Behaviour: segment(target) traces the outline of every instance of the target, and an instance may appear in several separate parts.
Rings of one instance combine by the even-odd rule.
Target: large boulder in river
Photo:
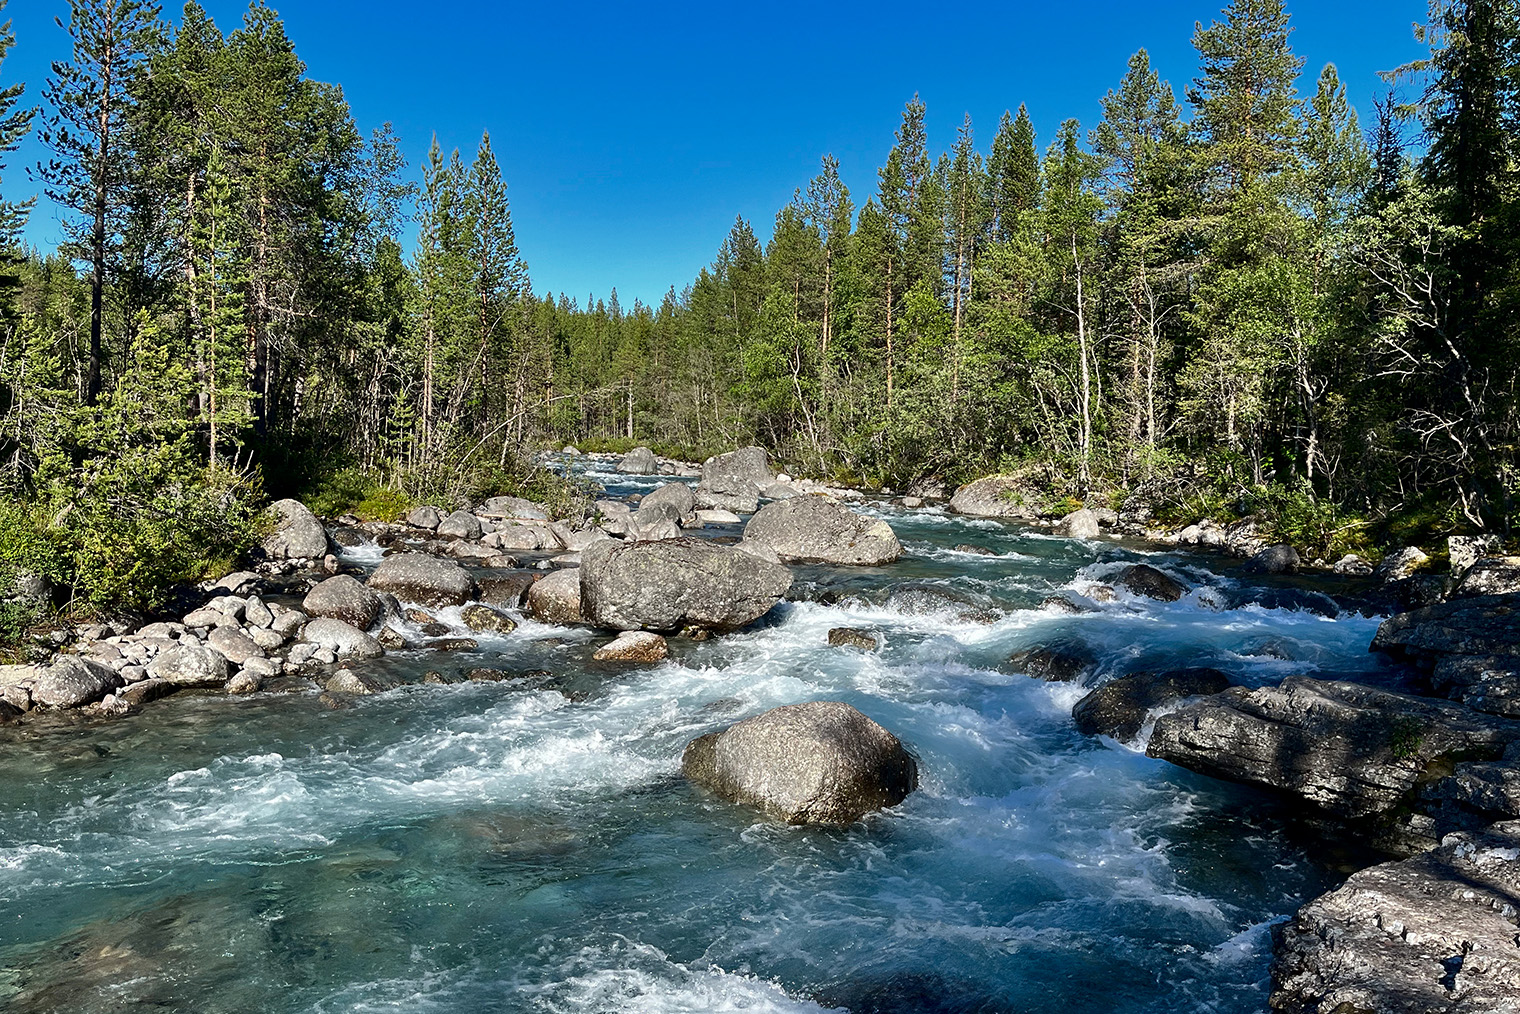
[[[1182,583],[1154,567],[1147,564],[1136,564],[1128,567],[1119,573],[1114,583],[1125,588],[1134,594],[1166,602],[1174,602],[1180,600],[1186,593],[1187,589]]]
[[[360,630],[340,620],[329,618],[316,618],[308,623],[302,632],[302,640],[333,652],[340,659],[360,660],[381,657],[385,652],[379,641]]]
[[[224,686],[229,676],[228,661],[223,655],[195,641],[187,640],[161,651],[147,667],[147,676],[166,681],[177,686]]]
[[[1232,682],[1224,673],[1216,669],[1199,667],[1155,673],[1136,673],[1112,680],[1091,692],[1074,706],[1072,714],[1078,730],[1087,735],[1108,735],[1124,743],[1134,739],[1151,711],[1185,698],[1219,693],[1229,688]]]
[[[528,612],[538,621],[558,625],[565,625],[582,622],[581,603],[581,585],[580,568],[571,567],[553,572],[533,584],[527,591],[526,600]]]
[[[756,498],[775,481],[765,449],[757,446],[752,446],[710,457],[703,463],[699,488],[703,493],[722,494],[747,498]]]
[[[658,459],[652,450],[647,447],[638,447],[624,455],[617,466],[617,471],[623,474],[640,475],[647,475],[658,474],[659,468]]]
[[[690,487],[682,482],[669,482],[646,495],[640,502],[637,514],[637,520],[640,524],[660,519],[677,522],[694,512],[695,498]]]
[[[472,540],[479,540],[483,533],[479,519],[472,513],[462,510],[456,510],[442,520],[436,530],[439,537]]]
[[[109,667],[101,663],[73,655],[64,655],[58,657],[37,679],[30,691],[32,700],[38,704],[55,708],[73,708],[101,699],[104,695],[122,684],[121,677]]]
[[[276,517],[276,530],[263,541],[263,550],[271,559],[309,559],[325,557],[328,550],[328,539],[320,520],[302,503],[293,499],[281,499],[270,506]]]
[[[1090,539],[1098,538],[1100,531],[1100,521],[1098,512],[1084,508],[1072,512],[1061,518],[1054,530],[1055,534],[1071,538]]]
[[[408,553],[389,557],[383,560],[366,582],[369,588],[378,592],[389,592],[402,601],[435,608],[462,604],[473,597],[476,583],[458,563],[420,553]]]
[[[860,515],[833,498],[816,495],[805,495],[772,502],[759,510],[744,529],[744,541],[767,546],[786,562],[812,562],[846,565],[877,566],[892,562],[902,555],[902,545],[887,522]]]
[[[582,552],[580,609],[584,619],[594,625],[619,629],[644,629],[660,632],[678,631],[687,626],[721,630],[740,628],[768,612],[783,596],[792,582],[789,569],[754,552],[694,538],[680,538],[622,545],[610,540],[591,544]]]
[[[1304,905],[1290,922],[1275,928],[1270,1009],[1283,1014],[1434,1014],[1517,1014],[1520,1010],[1520,947],[1516,947],[1516,909],[1520,907],[1520,820],[1447,835],[1436,850],[1399,862],[1386,863],[1354,873],[1342,886]]]
[[[382,604],[378,595],[349,575],[338,575],[320,582],[308,593],[302,603],[302,610],[311,616],[339,619],[361,630],[367,630],[381,614]]]
[[[1264,548],[1251,557],[1244,569],[1250,573],[1270,575],[1277,575],[1297,573],[1302,565],[1300,555],[1293,546],[1287,543],[1279,543]]]
[[[896,805],[917,787],[917,764],[894,735],[846,703],[822,701],[777,708],[689,742],[681,759],[684,776],[727,800],[760,808],[773,817],[791,824],[849,825],[871,811]]]
[[[1034,520],[1039,516],[1036,497],[1031,493],[1025,480],[1014,475],[995,475],[981,478],[958,488],[948,505],[951,512],[974,517]]]
[[[1462,759],[1499,759],[1511,744],[1520,742],[1520,723],[1486,715],[1463,706],[1350,683],[1291,676],[1276,687],[1232,688],[1158,718],[1146,753],[1204,774],[1290,793],[1338,817],[1357,818],[1386,813],[1400,805],[1435,772]]]

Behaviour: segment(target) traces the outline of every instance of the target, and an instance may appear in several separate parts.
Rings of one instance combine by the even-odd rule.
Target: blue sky
[[[1219,0],[1063,3],[664,5],[287,0],[274,3],[312,77],[341,84],[362,130],[393,121],[414,173],[435,131],[446,148],[460,147],[468,159],[486,129],[506,175],[518,239],[538,291],[604,295],[615,286],[625,306],[685,285],[712,259],[736,215],[743,214],[766,239],[776,210],[815,173],[822,154],[835,153],[858,204],[872,193],[904,103],[917,91],[927,104],[931,147],[946,149],[968,111],[984,151],[1002,111],[1027,102],[1042,148],[1066,116],[1094,125],[1103,93],[1117,84],[1130,54],[1143,46],[1179,95],[1198,69],[1190,41],[1194,22],[1218,16]],[[1296,51],[1307,60],[1301,90],[1311,92],[1321,66],[1335,62],[1366,125],[1381,71],[1421,55],[1410,27],[1426,13],[1424,0],[1290,0]],[[67,58],[67,36],[52,22],[67,0],[10,0],[17,44],[0,73],[0,82],[27,81],[27,101],[38,102],[50,60]],[[34,192],[23,168],[43,153],[32,143],[8,157],[3,183],[8,200]],[[43,199],[34,213],[28,239],[49,247],[58,239],[58,211]],[[237,26],[246,3],[202,0],[224,32]]]

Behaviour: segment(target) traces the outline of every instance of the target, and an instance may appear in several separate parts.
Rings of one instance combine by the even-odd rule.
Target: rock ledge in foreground
[[[1517,944],[1520,897],[1520,821],[1510,821],[1478,831],[1449,834],[1435,850],[1407,860],[1375,866],[1352,875],[1343,886],[1304,905],[1293,920],[1275,929],[1270,1008],[1286,1014],[1429,1014],[1520,1014],[1520,948]]]

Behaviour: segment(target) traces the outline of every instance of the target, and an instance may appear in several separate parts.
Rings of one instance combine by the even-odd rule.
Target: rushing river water
[[[1257,1012],[1265,1010],[1270,925],[1342,875],[1327,851],[1280,802],[1148,759],[1136,748],[1078,735],[1069,713],[1083,686],[1036,681],[1007,667],[1010,652],[1059,639],[1083,640],[1101,653],[1096,679],[1145,668],[1212,664],[1249,683],[1299,672],[1370,674],[1379,663],[1366,651],[1377,620],[1239,603],[1259,596],[1224,560],[1052,537],[999,523],[881,507],[908,551],[887,569],[795,568],[819,601],[783,604],[757,629],[703,643],[672,640],[672,659],[656,666],[613,667],[588,658],[606,636],[531,623],[468,654],[399,653],[376,666],[543,668],[560,677],[537,691],[504,684],[416,685],[328,711],[313,694],[178,695],[124,720],[71,726],[37,722],[0,731],[0,1010],[84,1013],[149,1008],[202,1012],[760,1011]],[[844,699],[898,734],[920,759],[922,786],[899,807],[843,831],[776,826],[688,786],[678,775],[687,740],[773,706],[813,699]],[[1081,616],[1040,605],[1051,594],[1075,596],[1142,556],[1199,589],[1177,604],[1120,596]],[[885,648],[871,655],[826,646],[828,628],[844,625],[879,629]],[[647,490],[656,482],[598,475],[616,492]],[[997,555],[954,551],[969,542]]]

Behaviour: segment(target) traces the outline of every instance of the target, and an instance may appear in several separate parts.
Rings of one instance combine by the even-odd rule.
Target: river
[[[1210,664],[1249,684],[1306,671],[1365,678],[1382,664],[1366,650],[1378,620],[1238,603],[1259,596],[1228,560],[1115,542],[1066,540],[1016,526],[878,505],[866,509],[892,523],[908,552],[881,570],[794,569],[812,601],[784,603],[753,630],[700,643],[673,639],[670,661],[624,668],[589,660],[606,635],[531,622],[464,654],[399,653],[373,664],[421,669],[485,665],[552,673],[526,688],[506,683],[410,686],[331,711],[314,692],[236,697],[182,694],[110,723],[34,722],[0,731],[0,1004],[10,1011],[383,1012],[985,1011],[1059,1014],[1265,1011],[1271,924],[1343,876],[1348,857],[1300,825],[1288,804],[1146,758],[1139,747],[1078,735],[1069,714],[1085,687],[1035,680],[1009,669],[1010,652],[1064,638],[1088,643],[1100,656],[1092,680],[1142,669]],[[687,740],[770,707],[814,699],[843,699],[897,734],[919,758],[922,786],[899,807],[843,831],[777,826],[686,785],[678,770]],[[1182,578],[1195,590],[1178,603],[1083,597],[1118,568],[1141,558]],[[872,655],[826,645],[827,630],[844,625],[878,629],[884,650]],[[652,489],[656,481],[594,474],[617,494]],[[1040,603],[1058,593],[1093,609],[1077,615]],[[954,551],[969,542],[996,555]]]

